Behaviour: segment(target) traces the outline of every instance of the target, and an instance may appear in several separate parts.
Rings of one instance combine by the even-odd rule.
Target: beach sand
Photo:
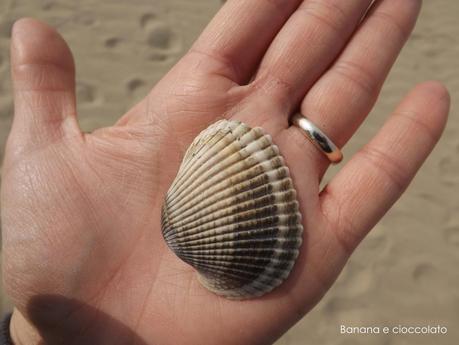
[[[459,98],[459,0],[430,0],[424,2],[424,7],[415,32],[397,62],[383,90],[377,105],[365,123],[344,150],[347,159],[372,137],[401,98],[415,83],[430,79],[442,80],[451,92],[453,103],[450,120],[441,141],[404,196],[374,229],[353,255],[337,282],[317,307],[278,341],[276,345],[327,344],[346,345],[459,344],[459,120],[455,103]],[[76,59],[79,118],[82,128],[87,131],[114,123],[117,118],[139,100],[184,53],[221,5],[222,1],[212,0],[137,0],[126,2],[111,0],[50,1],[0,0],[0,147],[2,152],[10,126],[13,112],[8,60],[10,29],[14,20],[23,16],[32,16],[45,21],[58,28],[70,45]],[[382,327],[427,325],[448,327],[448,334],[439,336],[403,335],[340,335],[340,325]],[[4,296],[1,302],[3,312],[12,307]],[[326,181],[338,170],[336,166],[327,176]]]

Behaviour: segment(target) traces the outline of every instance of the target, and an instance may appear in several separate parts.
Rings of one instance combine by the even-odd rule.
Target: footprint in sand
[[[412,275],[413,279],[417,284],[422,285],[428,288],[431,286],[432,282],[438,281],[441,275],[436,267],[429,263],[423,262],[416,265],[412,271]]]
[[[370,266],[365,266],[357,264],[352,264],[347,266],[342,275],[338,283],[344,293],[343,297],[346,297],[351,299],[364,294],[371,290],[377,284],[376,277],[373,273],[373,271]]]
[[[135,92],[140,88],[146,85],[145,81],[139,78],[135,78],[133,79],[132,79],[127,83],[127,87],[128,91],[132,93]]]
[[[91,26],[96,24],[97,20],[98,19],[94,18],[92,13],[89,13],[85,12],[77,15],[73,18],[73,21],[78,24],[80,24],[86,26]]]
[[[44,1],[42,5],[42,9],[46,11],[52,10],[56,4],[55,3],[54,1]]]
[[[77,82],[76,89],[77,99],[80,104],[86,104],[95,102],[95,101],[97,97],[95,88],[91,85],[87,83],[83,82]]]
[[[182,43],[177,33],[173,30],[171,26],[158,18],[156,14],[152,13],[147,13],[142,16],[140,20],[140,25],[144,30],[146,34],[146,41],[151,50],[149,54],[148,59],[152,61],[160,62],[164,61],[178,53],[182,50]]]
[[[1,21],[0,22],[0,38],[9,38],[11,37],[11,33],[12,27],[14,23],[14,20],[9,20],[5,19]]]
[[[154,13],[145,13],[140,19],[140,23],[141,27],[145,29],[145,28],[153,23],[157,20],[157,15]]]
[[[149,60],[157,62],[162,62],[167,60],[169,56],[169,54],[162,52],[156,51],[158,52],[155,52],[151,53],[148,57]]]
[[[119,37],[113,37],[106,39],[104,43],[105,47],[110,48],[114,48],[118,46],[121,42],[123,40]]]
[[[444,236],[445,239],[448,244],[459,247],[459,224],[455,225],[452,225],[447,227],[443,230]]]
[[[459,183],[459,176],[457,173],[459,170],[459,143],[456,147],[456,154],[451,154],[441,159],[438,166],[440,171],[441,178],[445,184],[455,184]]]
[[[148,33],[147,40],[148,44],[153,48],[161,50],[170,51],[177,51],[180,47],[180,43],[176,34],[172,30],[170,26],[162,22],[158,22],[150,28]]]
[[[7,100],[9,101],[0,102],[0,119],[7,119],[12,118],[14,109],[12,101],[11,101]]]
[[[148,83],[144,80],[140,78],[133,78],[128,81],[126,85],[127,93],[133,97],[135,99],[139,99],[143,97],[147,92],[146,88],[147,84]]]

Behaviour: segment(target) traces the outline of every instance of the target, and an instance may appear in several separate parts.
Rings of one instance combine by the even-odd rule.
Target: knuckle
[[[372,15],[372,20],[379,23],[386,31],[391,29],[394,33],[402,38],[407,38],[409,35],[411,30],[403,25],[397,17],[393,14],[383,11],[375,11]]]
[[[287,7],[285,3],[285,0],[265,0],[266,3],[273,6],[275,10],[282,12],[285,12]]]
[[[346,80],[346,82],[350,83],[358,88],[363,92],[370,96],[374,96],[377,91],[377,85],[375,81],[378,80],[370,71],[361,65],[354,62],[348,61],[343,60],[336,63],[333,69],[335,73]]]
[[[321,195],[327,194],[328,198],[326,198],[329,202],[322,204],[322,212],[327,220],[329,225],[330,230],[338,243],[344,251],[347,256],[350,256],[361,239],[357,232],[357,228],[348,213],[341,199],[337,197],[327,184],[321,193]]]
[[[316,0],[309,0],[311,1],[306,1],[299,7],[299,11],[306,15],[312,19],[318,21],[320,26],[323,27],[323,26],[327,27],[335,33],[338,33],[340,37],[344,38],[342,33],[342,29],[346,26],[347,18],[345,11],[336,3]]]
[[[420,116],[412,111],[395,111],[394,115],[410,123],[414,127],[413,130],[419,133],[423,133],[428,139],[432,145],[436,143],[440,135],[439,131],[435,131],[429,123],[422,121]]]
[[[290,103],[289,99],[292,94],[294,94],[294,90],[292,85],[286,78],[279,74],[266,69],[249,85],[250,93],[255,94],[260,94],[269,95],[275,103],[288,104]]]
[[[26,63],[12,67],[15,81],[15,87],[17,90],[25,92],[32,91],[66,92],[72,89],[74,74],[69,72],[66,68],[56,64],[44,63],[36,64],[38,63]]]
[[[393,157],[379,149],[372,147],[367,146],[359,152],[360,158],[364,159],[368,164],[380,174],[385,177],[385,181],[389,183],[398,190],[403,190],[406,188],[408,181],[407,176],[405,173],[406,169]]]

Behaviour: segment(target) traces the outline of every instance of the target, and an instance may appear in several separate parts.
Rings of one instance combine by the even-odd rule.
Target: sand
[[[459,123],[454,102],[459,100],[459,27],[457,23],[459,0],[428,0],[425,4],[417,27],[386,83],[376,108],[344,151],[348,158],[375,133],[395,104],[415,83],[428,79],[438,79],[446,83],[452,94],[453,104],[450,120],[443,138],[405,195],[376,227],[358,249],[334,286],[318,306],[278,341],[277,345],[321,344],[376,344],[380,345],[399,344],[448,344],[459,343],[459,183]],[[79,110],[79,117],[82,128],[88,130],[111,124],[147,92],[187,49],[222,3],[216,0],[144,0],[124,1],[106,0],[54,1],[0,0],[0,144],[2,152],[13,114],[8,60],[10,28],[13,21],[22,16],[35,16],[57,27],[70,44],[76,58]],[[448,334],[439,336],[393,335],[340,335],[340,326],[393,326],[434,325],[448,326]],[[6,298],[2,298],[2,311],[11,307]]]

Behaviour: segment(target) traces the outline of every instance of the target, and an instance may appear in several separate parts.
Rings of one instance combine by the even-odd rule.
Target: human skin
[[[3,276],[5,287],[15,307],[10,328],[15,344],[271,344],[310,310],[332,285],[354,249],[391,206],[400,197],[437,142],[446,123],[449,106],[449,94],[439,82],[426,82],[415,87],[400,103],[376,136],[347,162],[323,190],[318,186],[330,162],[294,127],[289,126],[288,117],[299,108],[341,147],[348,141],[374,105],[385,78],[414,25],[420,8],[420,1],[380,0],[367,12],[371,0],[342,1],[338,0],[233,0],[226,3],[193,46],[144,99],[110,127],[83,134],[77,122],[74,63],[69,48],[55,30],[33,19],[20,19],[13,27],[11,57],[16,112],[6,148],[1,191]],[[297,190],[306,233],[300,255],[288,280],[269,294],[252,300],[234,301],[213,295],[199,284],[193,269],[178,259],[166,246],[160,230],[160,212],[165,194],[176,173],[186,148],[200,131],[220,118],[238,119],[252,126],[260,126],[271,135],[284,157]]]

